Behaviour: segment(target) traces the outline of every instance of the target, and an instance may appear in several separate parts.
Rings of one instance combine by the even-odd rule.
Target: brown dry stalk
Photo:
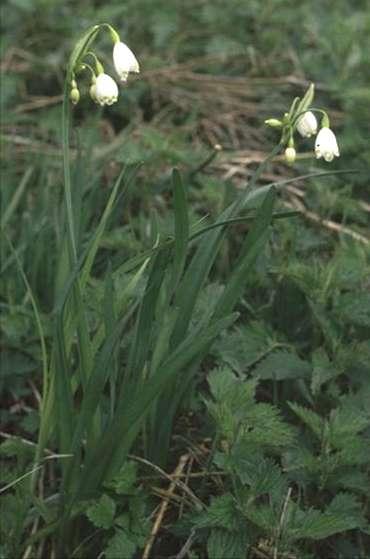
[[[317,214],[307,209],[302,203],[296,196],[292,195],[289,202],[284,202],[284,205],[289,208],[298,210],[308,219],[323,226],[331,231],[348,236],[359,242],[368,246],[370,245],[370,239],[359,233],[349,228],[331,220],[326,219],[321,217]]]
[[[154,523],[148,540],[145,546],[143,554],[141,559],[148,559],[157,534],[159,530],[161,525],[170,500],[176,488],[177,484],[175,479],[171,481],[168,491],[163,499]],[[178,464],[176,468],[173,473],[173,476],[178,477],[183,471],[190,457],[189,453],[181,456]]]

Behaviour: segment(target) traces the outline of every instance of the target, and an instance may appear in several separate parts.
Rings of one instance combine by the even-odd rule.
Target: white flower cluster
[[[295,130],[303,137],[308,138],[316,135],[314,151],[317,159],[323,158],[326,162],[331,162],[335,157],[339,157],[339,150],[337,141],[334,132],[330,129],[329,118],[325,110],[310,108],[314,95],[314,84],[311,84],[302,99],[296,98],[291,105],[289,112],[285,113],[281,120],[274,118],[269,119],[265,121],[267,125],[274,128],[281,129],[282,134],[280,142],[285,147],[285,159],[290,164],[294,163],[296,156],[294,138]],[[320,130],[318,132],[318,123],[314,112],[322,113],[322,117]]]
[[[316,158],[319,159],[323,157],[325,161],[330,162],[336,157],[340,155],[336,137],[332,130],[327,126],[322,126],[317,135],[318,124],[315,115],[310,111],[306,111],[300,118],[297,123],[297,129],[302,137],[310,137],[317,134],[315,142],[315,150]]]
[[[139,73],[140,70],[138,62],[134,54],[125,43],[119,41],[115,43],[113,50],[113,61],[116,72],[122,82],[126,82],[130,72]],[[100,106],[111,105],[117,101],[119,93],[117,84],[112,77],[105,73],[102,73],[97,76],[95,83],[93,83],[90,93],[94,101],[96,101]]]
[[[111,105],[117,101],[119,94],[118,86],[115,80],[105,72],[103,67],[94,53],[90,51],[84,52],[84,56],[91,56],[95,62],[95,69],[84,61],[77,65],[77,73],[82,70],[89,69],[91,73],[90,97],[100,106]],[[109,24],[103,24],[97,27],[107,26],[114,44],[113,51],[113,64],[118,77],[121,82],[126,82],[130,73],[140,73],[139,64],[134,54],[128,46],[120,40],[116,31]],[[73,104],[77,104],[80,98],[80,94],[78,88],[73,67],[73,78],[71,81],[70,99]]]

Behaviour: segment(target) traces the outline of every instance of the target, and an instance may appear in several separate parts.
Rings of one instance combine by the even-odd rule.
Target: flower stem
[[[70,125],[70,113],[69,84],[67,78],[65,81],[63,102],[62,119],[62,137],[63,159],[64,187],[64,193],[67,212],[67,221],[68,231],[69,247],[71,256],[72,264],[76,264],[77,260],[77,253],[75,233],[73,209],[72,204],[71,178],[70,169],[70,147],[69,143]]]

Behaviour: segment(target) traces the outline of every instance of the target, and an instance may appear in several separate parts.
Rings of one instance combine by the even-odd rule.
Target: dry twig
[[[151,531],[149,538],[144,549],[142,559],[148,559],[150,554],[151,549],[154,543],[156,537],[161,525],[170,500],[170,499],[174,492],[178,483],[176,479],[172,480],[166,495],[163,499],[156,518]],[[177,466],[173,474],[175,477],[182,473],[189,459],[189,454],[186,454],[181,457]]]

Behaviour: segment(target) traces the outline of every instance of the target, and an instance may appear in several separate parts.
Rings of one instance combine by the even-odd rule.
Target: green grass
[[[8,2],[2,50],[2,237],[1,248],[2,424],[1,557],[99,557],[284,558],[364,558],[369,556],[370,379],[369,92],[369,13],[367,2],[303,3],[294,6],[289,1],[247,2],[132,2],[97,5],[25,0]],[[103,111],[90,101],[86,78],[79,79],[82,101],[73,108],[63,87],[68,60],[76,41],[88,27],[102,21],[111,22],[139,57],[142,72],[121,88],[119,102]],[[316,84],[315,105],[328,110],[342,155],[330,164],[313,159],[312,139],[296,142],[298,156],[293,168],[285,164],[277,133],[262,124],[267,117],[281,117],[296,96],[302,97],[310,81]],[[112,73],[109,42],[101,33],[97,42],[105,67]]]

